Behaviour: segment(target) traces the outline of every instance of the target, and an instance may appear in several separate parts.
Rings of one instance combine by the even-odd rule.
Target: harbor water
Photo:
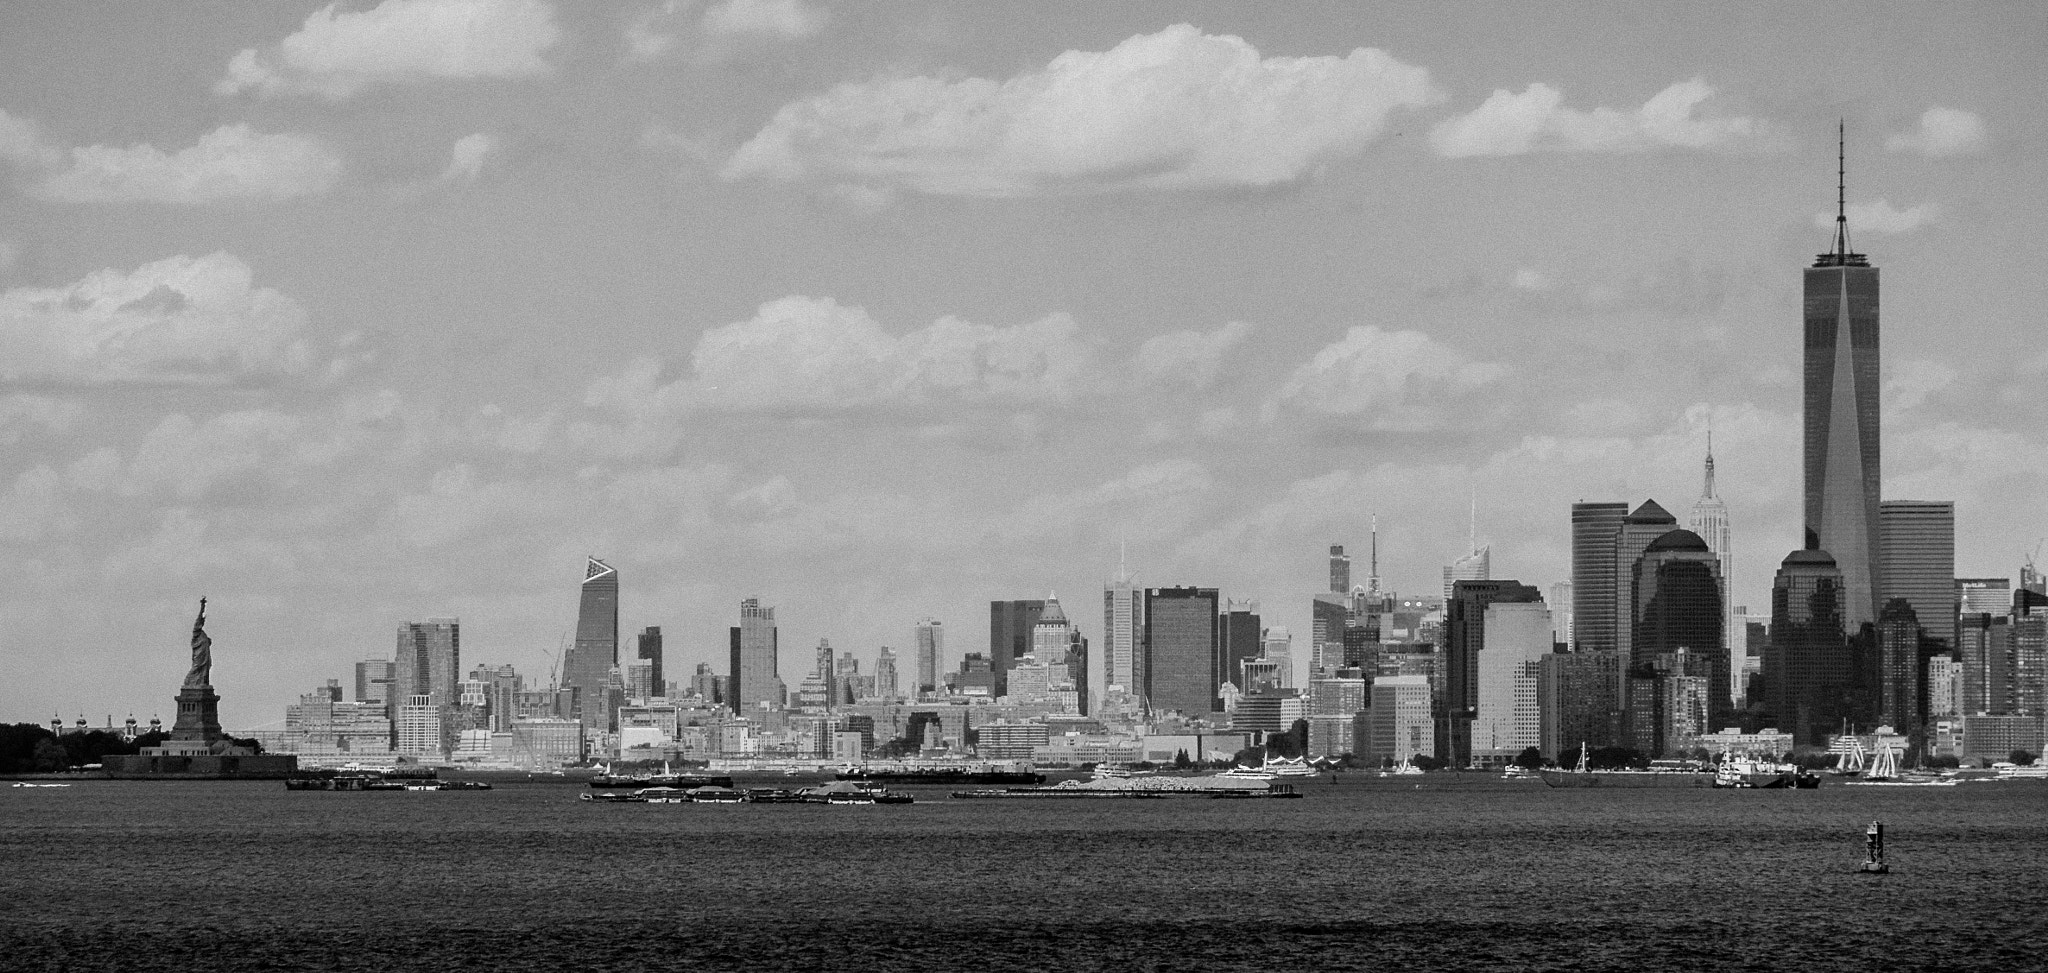
[[[1383,779],[1361,776],[1304,780],[1301,801],[955,801],[929,788],[910,806],[589,804],[574,784],[503,782],[490,792],[292,793],[278,783],[80,782],[68,788],[0,788],[0,964],[9,970],[837,969],[842,970],[1732,970],[2021,969],[2044,963],[2034,925],[2048,910],[2048,783],[2018,782],[1927,788],[1825,786],[1817,791],[1555,789],[1473,775]],[[1862,875],[1865,828],[1883,819],[1891,874]]]

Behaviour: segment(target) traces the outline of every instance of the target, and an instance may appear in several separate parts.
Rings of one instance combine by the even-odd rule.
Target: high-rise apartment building
[[[563,715],[579,720],[585,727],[600,731],[611,731],[611,715],[605,707],[606,688],[612,669],[618,665],[618,629],[619,583],[616,569],[592,556],[587,558],[586,576],[582,583],[575,639],[562,663],[562,687],[568,690],[573,712]]]
[[[1539,589],[1510,580],[1458,580],[1446,609],[1445,705],[1437,736],[1438,755],[1461,767],[1472,762],[1472,725],[1477,716],[1479,659],[1487,644],[1486,609],[1496,603],[1543,603]],[[1542,619],[1547,631],[1548,616]]]
[[[453,724],[447,717],[447,712],[456,702],[460,677],[460,621],[454,618],[432,618],[422,622],[408,622],[400,625],[397,632],[389,711],[396,741],[403,706],[433,705],[442,708],[433,725],[452,732]],[[453,749],[452,733],[440,748],[444,752]],[[424,702],[418,697],[431,697]]]
[[[913,631],[916,656],[917,676],[916,694],[937,692],[944,669],[942,658],[944,650],[944,630],[941,622],[928,616],[918,620]]]
[[[1850,251],[1844,193],[1841,187],[1834,250],[1821,254],[1804,273],[1804,517],[1807,549],[1827,551],[1839,566],[1843,585],[1842,612],[1846,630],[1853,634],[1878,619],[1877,595],[1882,586],[1879,561],[1880,441],[1879,272],[1864,255]]]
[[[1007,693],[1007,674],[1017,658],[1031,651],[1033,630],[1046,604],[1041,599],[992,601],[990,613],[990,636],[988,657],[995,680],[995,695],[1000,696]]]
[[[740,623],[730,628],[730,665],[726,691],[728,700],[734,712],[743,714],[764,703],[779,707],[786,703],[785,687],[779,677],[777,631],[773,608],[761,605],[758,599],[748,598],[741,603]]]
[[[1571,509],[1572,545],[1572,646],[1581,651],[1606,651],[1616,649],[1615,623],[1617,596],[1615,546],[1629,509],[1626,502],[1575,502]]]
[[[1153,712],[1178,711],[1192,717],[1205,717],[1221,705],[1214,697],[1219,681],[1215,668],[1220,648],[1220,597],[1216,588],[1171,587],[1144,589],[1144,695]]]
[[[1880,503],[1878,576],[1880,580],[1880,603],[1887,606],[1893,598],[1902,598],[1910,605],[1919,624],[1929,638],[1941,643],[1932,651],[1947,652],[1955,646],[1955,511],[1953,501],[1886,500]]]
[[[1768,709],[1779,728],[1793,734],[1796,745],[1823,746],[1825,736],[1840,724],[1853,688],[1852,655],[1844,624],[1842,574],[1833,557],[1823,550],[1805,549],[1787,554],[1774,580],[1770,643],[1763,660]]]

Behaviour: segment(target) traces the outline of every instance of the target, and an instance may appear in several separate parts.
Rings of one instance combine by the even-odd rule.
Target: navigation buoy
[[[1890,869],[1885,861],[1883,827],[1881,822],[1873,820],[1866,832],[1866,861],[1861,864],[1860,870],[1865,873],[1876,874],[1886,874]]]

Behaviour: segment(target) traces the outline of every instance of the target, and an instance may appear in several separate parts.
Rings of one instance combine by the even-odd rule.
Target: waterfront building
[[[1527,747],[1541,746],[1541,714],[1538,695],[1538,683],[1542,660],[1553,653],[1550,612],[1542,601],[1496,601],[1484,606],[1483,644],[1474,661],[1473,715],[1470,761],[1482,763],[1502,763],[1511,761]]]
[[[619,664],[618,645],[619,578],[616,569],[591,555],[587,560],[585,578],[582,583],[575,639],[562,662],[562,686],[570,691],[571,710],[567,715],[577,719],[594,732],[608,732],[613,729],[612,716],[604,706],[606,685],[611,669]]]
[[[1191,717],[1205,716],[1219,707],[1215,694],[1221,681],[1215,671],[1220,647],[1220,598],[1216,588],[1171,587],[1144,589],[1144,696],[1153,712],[1179,712]]]
[[[1687,529],[1699,536],[1717,560],[1720,602],[1723,609],[1721,650],[1724,657],[1733,658],[1733,604],[1729,594],[1734,590],[1732,532],[1726,505],[1716,494],[1715,463],[1711,449],[1711,431],[1709,431],[1703,476],[1703,492],[1689,511]]]
[[[1049,730],[1044,723],[1002,721],[978,725],[975,729],[975,753],[982,758],[989,760],[1029,760],[1037,748],[1045,746],[1049,739]]]
[[[757,598],[748,598],[741,603],[740,624],[729,629],[730,666],[727,682],[727,696],[734,713],[747,714],[764,704],[774,707],[785,705],[785,689],[778,672],[778,637],[773,608],[761,605]]]
[[[1689,530],[1670,530],[1651,543],[1639,557],[1630,575],[1635,601],[1631,630],[1629,663],[1633,669],[1668,669],[1661,659],[1680,650],[1689,654],[1686,677],[1706,677],[1714,687],[1726,687],[1731,680],[1723,630],[1729,614],[1721,599],[1725,589],[1718,574],[1721,559],[1700,536]],[[1706,719],[1719,726],[1730,712],[1725,692],[1713,692],[1713,706]],[[1624,700],[1625,707],[1634,707],[1635,700]]]
[[[914,627],[913,634],[916,650],[917,680],[915,695],[919,695],[937,692],[940,687],[944,666],[942,659],[944,651],[944,628],[939,620],[927,616],[918,620]]]
[[[1808,549],[1788,553],[1774,579],[1770,645],[1764,655],[1764,677],[1768,692],[1767,707],[1780,728],[1789,728],[1799,746],[1823,746],[1824,736],[1850,715],[1845,704],[1852,697],[1852,652],[1844,626],[1842,573],[1829,552]]]
[[[2038,610],[2014,617],[2011,624],[2012,667],[2013,677],[2012,711],[2040,716],[2048,713],[2048,614]]]
[[[458,696],[460,675],[460,621],[455,618],[431,618],[423,622],[404,622],[398,627],[390,698],[400,704],[388,708],[392,724],[392,739],[397,747],[401,732],[399,710],[416,696],[430,695],[436,705],[450,706]],[[437,743],[435,749],[444,752],[453,748],[453,725],[447,712],[436,717],[436,726],[446,726],[452,735]]]
[[[397,710],[396,730],[394,751],[402,755],[435,760],[444,759],[451,748],[444,742],[443,704],[433,693],[416,693],[404,696]]]
[[[1434,741],[1439,750],[1437,756],[1461,767],[1472,762],[1472,725],[1477,716],[1479,659],[1487,644],[1486,611],[1494,603],[1542,603],[1541,591],[1513,580],[1460,580],[1455,582],[1446,617],[1445,704]],[[1546,639],[1549,620],[1545,615]]]
[[[585,727],[577,720],[548,717],[523,717],[514,720],[512,726],[514,763],[528,769],[552,769],[581,761],[585,755]]]
[[[1625,659],[1633,660],[1634,621],[1637,605],[1635,565],[1645,551],[1659,538],[1676,529],[1676,519],[1652,499],[1644,502],[1622,520],[1613,551],[1614,601],[1607,607],[1612,619],[1614,648],[1622,652]]]
[[[354,663],[354,701],[362,703],[388,704],[392,698],[391,687],[396,677],[395,672],[396,664],[394,660],[371,659]]]
[[[1782,731],[1775,727],[1767,727],[1753,733],[1745,732],[1735,726],[1697,737],[1696,744],[1714,754],[1755,755],[1776,759],[1794,750],[1793,734]]]
[[[1219,626],[1219,658],[1215,669],[1217,682],[1215,689],[1220,690],[1223,683],[1232,682],[1239,676],[1243,663],[1264,654],[1263,631],[1256,601],[1243,601],[1227,600]],[[1239,685],[1240,690],[1249,688]]]
[[[302,766],[343,763],[352,760],[383,761],[391,755],[391,728],[384,701],[339,701],[331,690],[317,690],[300,697],[298,702],[287,707],[284,751],[297,755]]]
[[[1886,602],[1876,627],[1877,651],[1877,721],[1897,727],[1909,727],[1921,724],[1925,719],[1921,673],[1923,646],[1928,639],[1911,602],[1905,597],[1894,597]]]
[[[1618,692],[1625,667],[1618,651],[1585,650],[1568,653],[1551,653],[1538,662],[1537,685],[1538,707],[1541,719],[1538,745],[1541,752],[1551,758],[1584,744],[1596,748],[1618,745],[1621,741],[1622,707]]]
[[[1271,734],[1284,733],[1291,730],[1295,721],[1304,719],[1309,715],[1308,702],[1297,689],[1274,689],[1248,693],[1239,698],[1229,726],[1234,730]]]
[[[2022,750],[2039,755],[2048,749],[2048,733],[2044,733],[2044,722],[2041,714],[1975,714],[1955,719],[1960,740],[1957,754],[1962,760],[1971,762],[2006,761],[2013,750]]]
[[[1853,634],[1878,619],[1877,592],[1883,587],[1879,568],[1880,438],[1879,272],[1864,255],[1850,251],[1845,204],[1839,202],[1835,246],[1804,271],[1804,517],[1807,549],[1829,551],[1841,574],[1841,610],[1844,630]]]
[[[1618,581],[1614,554],[1623,521],[1629,514],[1628,503],[1607,501],[1587,502],[1573,503],[1571,510],[1572,544],[1572,578],[1571,582],[1573,646],[1581,651],[1605,651],[1617,648],[1615,626]]]
[[[1427,677],[1414,675],[1380,677],[1371,684],[1363,758],[1368,766],[1387,763],[1401,764],[1416,756],[1431,756],[1437,750],[1431,706],[1431,691]]]

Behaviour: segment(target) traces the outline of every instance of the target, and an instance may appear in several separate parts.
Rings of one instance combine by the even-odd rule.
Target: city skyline
[[[1897,6],[1870,18],[1805,17],[1797,7],[1731,24],[1704,11],[1254,11],[1194,3],[1066,12],[1033,23],[930,4],[866,10],[784,3],[793,21],[714,19],[707,11],[510,4],[494,63],[425,64],[398,50],[332,71],[292,54],[409,3],[340,7],[321,29],[313,3],[181,12],[52,4],[7,11],[0,85],[0,539],[20,579],[0,596],[1,712],[166,712],[191,599],[211,595],[225,723],[245,726],[388,644],[394,624],[460,617],[466,658],[543,674],[580,612],[563,579],[588,555],[620,568],[608,639],[658,625],[670,674],[724,661],[740,599],[774,607],[784,658],[825,638],[867,660],[886,644],[907,660],[920,617],[957,629],[941,669],[976,645],[988,602],[1083,591],[1067,611],[1105,654],[1091,594],[1127,568],[1135,589],[1197,586],[1259,601],[1265,625],[1291,629],[1300,672],[1331,544],[1364,550],[1376,514],[1387,589],[1431,592],[1446,565],[1483,546],[1492,576],[1538,587],[1572,579],[1571,503],[1617,499],[1680,510],[1695,494],[1709,425],[1728,517],[1741,535],[1728,603],[1765,613],[1779,560],[1801,544],[1799,268],[1835,240],[1836,119],[1844,119],[1854,248],[1886,268],[1882,497],[1954,502],[1955,574],[2009,578],[2044,533],[2048,356],[2026,350],[2048,276],[2031,234],[2042,223],[2041,10]],[[887,157],[850,120],[907,96],[917,78],[952,108],[992,120],[986,133],[907,123]],[[1187,82],[1153,115],[1132,98],[1142,65]],[[1176,115],[1228,120],[1217,144]],[[1474,496],[1486,529],[1467,541]]]

